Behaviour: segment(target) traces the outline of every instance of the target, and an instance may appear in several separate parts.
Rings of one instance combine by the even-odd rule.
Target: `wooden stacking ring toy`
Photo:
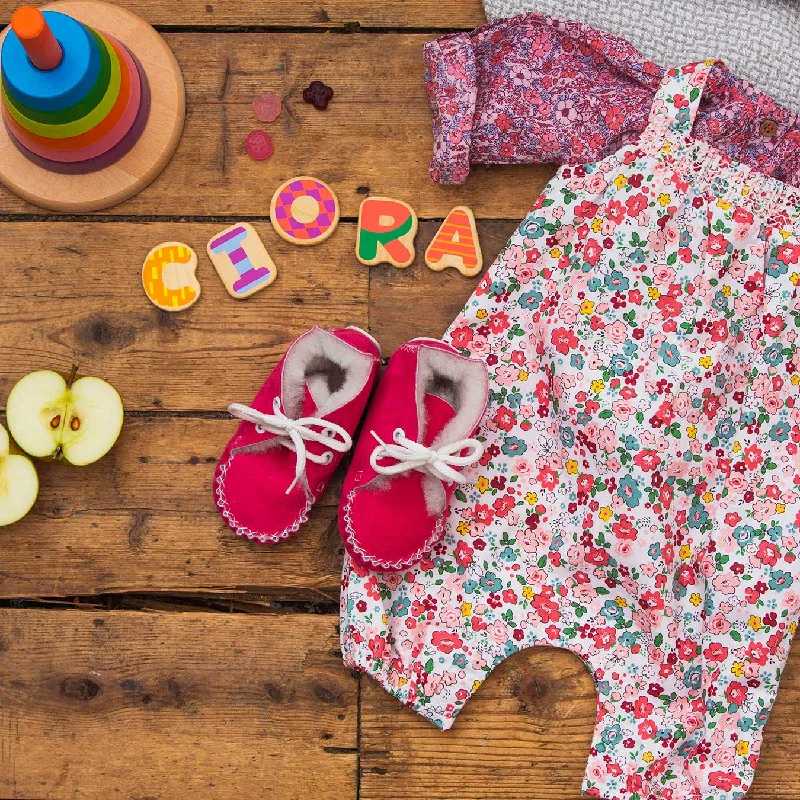
[[[169,47],[151,26],[121,7],[97,0],[62,0],[40,10],[28,6],[15,11],[10,26],[0,34],[0,181],[24,199],[49,209],[76,212],[99,210],[128,199],[149,184],[167,164],[179,142],[185,118],[185,92],[181,71]]]
[[[23,129],[47,139],[65,139],[84,134],[91,131],[106,119],[121,98],[123,84],[130,84],[131,66],[134,71],[138,72],[130,57],[121,45],[112,43],[104,37],[100,37],[100,47],[109,66],[109,79],[106,83],[104,95],[85,115],[71,120],[66,118],[56,122],[46,122],[35,119],[36,111],[19,105],[15,99],[4,90],[4,110]],[[66,111],[72,111],[74,105]]]
[[[134,123],[141,105],[141,86],[139,74],[129,54],[112,40],[112,46],[119,48],[119,57],[128,62],[129,67],[122,82],[120,94],[110,114],[99,124],[84,134],[63,139],[50,139],[28,132],[13,119],[5,118],[6,124],[17,139],[27,150],[43,158],[62,163],[71,163],[99,157],[117,145],[130,130]]]
[[[101,64],[98,79],[94,86],[83,100],[69,108],[58,112],[44,111],[39,111],[23,104],[3,89],[3,100],[11,112],[15,111],[33,121],[44,124],[57,125],[79,120],[92,112],[101,102],[109,91],[111,79],[112,61],[112,52],[105,40],[101,39],[96,32],[92,32],[99,46]]]

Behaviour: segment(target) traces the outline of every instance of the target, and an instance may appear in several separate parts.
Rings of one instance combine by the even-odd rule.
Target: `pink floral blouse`
[[[628,41],[577,22],[567,22],[533,13],[490,23],[470,33],[451,34],[425,44],[426,85],[433,111],[434,152],[429,172],[436,183],[456,184],[465,182],[471,164],[584,163],[603,159],[642,133],[665,69],[645,59]],[[718,62],[712,71],[696,122],[695,135],[735,159],[793,186],[800,186],[800,118]]]

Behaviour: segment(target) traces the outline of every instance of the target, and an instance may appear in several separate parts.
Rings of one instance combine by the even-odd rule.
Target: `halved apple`
[[[10,453],[10,444],[8,431],[0,424],[0,526],[9,525],[21,519],[30,511],[36,500],[39,488],[38,475],[31,461],[26,456]]]
[[[31,456],[44,458],[51,457],[79,466],[91,464],[106,454],[116,442],[122,427],[124,415],[122,401],[117,391],[110,384],[96,377],[83,377],[74,381],[76,369],[67,380],[56,372],[44,370],[28,374],[14,386],[7,400],[7,420],[11,434],[19,446]]]

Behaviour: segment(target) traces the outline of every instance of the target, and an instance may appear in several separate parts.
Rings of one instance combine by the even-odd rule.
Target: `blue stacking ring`
[[[10,29],[3,43],[0,58],[3,81],[9,93],[22,104],[38,111],[56,112],[69,108],[79,102],[87,95],[98,80],[101,64],[100,52],[95,40],[81,23],[59,12],[43,11],[45,18],[63,51],[63,58],[58,67],[49,71],[42,71],[33,66],[16,34]]]

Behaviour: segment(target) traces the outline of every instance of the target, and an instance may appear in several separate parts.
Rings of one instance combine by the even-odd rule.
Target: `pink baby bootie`
[[[291,536],[307,521],[309,511],[324,491],[343,456],[352,446],[352,436],[362,416],[380,369],[380,346],[371,336],[359,328],[325,329],[314,327],[296,340],[268,378],[249,407],[238,403],[229,407],[229,413],[243,421],[226,447],[217,467],[214,480],[215,502],[227,524],[239,535],[263,543],[276,543]]]
[[[472,437],[484,414],[489,394],[486,364],[463,356],[447,344],[432,339],[416,339],[403,345],[392,357],[372,401],[345,480],[339,514],[340,532],[351,558],[370,570],[400,570],[419,562],[444,535],[448,504],[457,483],[466,482],[459,469],[476,461],[482,455],[482,444]]]

